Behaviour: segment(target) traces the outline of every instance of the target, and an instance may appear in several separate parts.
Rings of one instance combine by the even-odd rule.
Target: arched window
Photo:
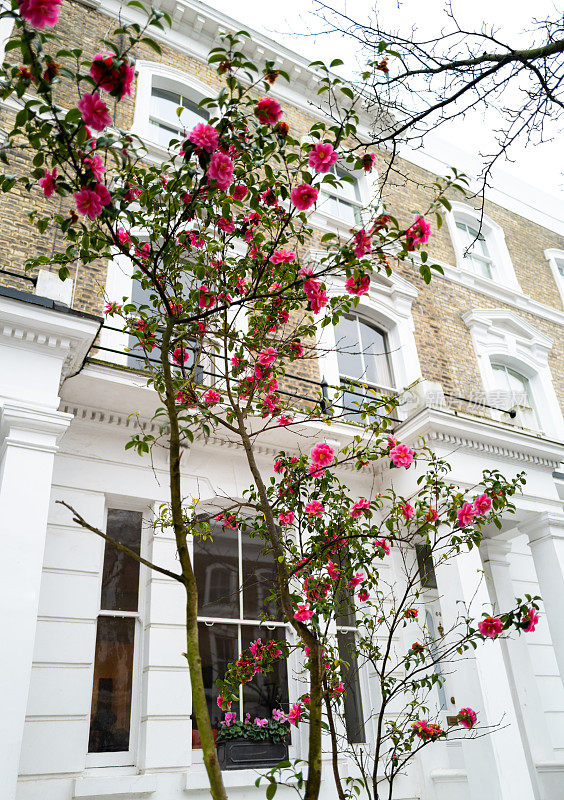
[[[147,143],[150,155],[162,158],[167,150],[170,140],[176,138],[181,139],[196,123],[209,120],[210,112],[198,105],[203,98],[213,96],[214,91],[190,75],[172,67],[154,62],[140,60],[136,63],[137,81],[136,100],[132,131]]]
[[[366,399],[374,399],[374,394],[369,390],[373,390],[378,394],[394,392],[392,370],[389,355],[388,338],[386,332],[367,321],[357,314],[347,314],[342,316],[335,328],[335,337],[340,385],[346,385],[359,381],[367,386],[367,390],[351,385],[351,391],[346,391],[341,402],[348,418],[358,416],[353,411]]]
[[[541,427],[540,419],[536,407],[530,382],[528,378],[505,364],[492,361],[491,365],[493,377],[494,391],[499,392],[499,399],[500,407],[510,409],[517,406],[522,408],[523,414],[528,416],[530,424],[536,423],[537,428]]]
[[[470,206],[460,203],[453,203],[451,213],[446,216],[456,257],[456,264],[462,275],[466,275],[470,281],[479,282],[483,279],[500,283],[517,291],[521,291],[507,247],[503,230],[498,223]]]

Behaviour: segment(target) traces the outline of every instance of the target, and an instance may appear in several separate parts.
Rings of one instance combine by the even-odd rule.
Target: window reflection
[[[125,751],[129,750],[130,731],[135,619],[131,617],[100,617],[98,621],[96,643],[90,729],[89,744],[89,752],[95,753]]]
[[[205,539],[194,537],[194,567],[197,578],[199,614],[204,617],[239,618],[239,564],[238,531],[213,525],[212,536]]]
[[[288,696],[287,663],[284,658],[273,662],[273,671],[266,673],[259,673],[247,684],[243,688],[243,714],[249,713],[252,720],[256,717],[263,718],[271,718],[273,708],[288,711]],[[278,628],[269,629],[264,626],[250,626],[244,625],[242,629],[242,650],[247,649],[252,641],[260,638],[264,644],[270,640],[283,642],[285,638],[285,632],[283,628]]]
[[[139,563],[110,544],[106,543],[104,557],[101,597],[101,608],[105,610],[136,611],[138,606]],[[140,534],[142,514],[138,512],[110,509],[107,518],[107,534],[117,541],[127,546],[136,553],[140,555]]]
[[[350,743],[361,743],[366,741],[357,656],[356,637],[354,631],[339,631],[337,635],[339,654],[341,661],[341,674],[345,689],[344,706],[347,737]]]
[[[218,692],[216,682],[218,678],[223,678],[228,664],[237,659],[238,651],[238,630],[236,625],[216,623],[209,625],[200,621],[198,626],[199,640],[202,663],[202,672],[208,709],[213,730],[217,731],[219,722],[223,717],[223,713],[217,705]],[[196,719],[192,714],[192,747],[201,747]],[[237,704],[232,705],[232,711],[238,711]]]

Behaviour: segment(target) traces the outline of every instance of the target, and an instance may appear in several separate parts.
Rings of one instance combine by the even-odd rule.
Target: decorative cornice
[[[530,545],[533,545],[547,539],[554,539],[552,538],[564,539],[564,513],[557,514],[549,511],[545,511],[531,517],[529,520],[519,523],[518,527],[520,532],[528,536]]]
[[[412,443],[416,448],[433,442],[466,451],[476,451],[509,461],[535,465],[553,471],[564,458],[564,443],[529,434],[494,422],[471,417],[445,409],[426,407],[398,426],[396,430],[397,437]]]
[[[160,433],[160,426],[147,419],[143,418],[136,414],[126,414],[106,409],[101,409],[82,405],[75,403],[63,401],[61,405],[61,410],[73,416],[74,420],[78,422],[94,423],[121,428],[131,431],[138,429],[154,435]]]

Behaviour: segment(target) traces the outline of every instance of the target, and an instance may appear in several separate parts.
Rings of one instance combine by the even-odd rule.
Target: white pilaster
[[[1,409],[0,484],[0,534],[2,558],[2,580],[0,584],[0,609],[2,648],[5,655],[0,661],[0,691],[3,709],[0,718],[0,779],[6,800],[11,800],[15,795],[32,661],[53,464],[58,441],[70,423],[72,416],[62,412],[33,409],[6,403]]]
[[[556,514],[549,512],[544,512],[535,516],[531,521],[520,525],[519,529],[528,535],[529,543],[535,566],[538,582],[561,678],[564,683],[564,616],[563,609],[564,587],[564,514]]]
[[[527,768],[526,757],[517,722],[500,644],[496,641],[486,641],[472,654],[466,653],[451,672],[447,684],[448,695],[455,698],[454,714],[462,707],[469,706],[476,709],[480,726],[499,726],[486,736],[471,741],[470,737],[462,741],[471,800],[530,800],[537,797]],[[470,607],[470,613],[479,618],[483,610],[491,610],[491,603],[482,573],[483,567],[479,551],[475,548],[469,552],[462,552],[449,562],[437,565],[436,572],[445,631],[449,630],[464,609],[461,602]]]

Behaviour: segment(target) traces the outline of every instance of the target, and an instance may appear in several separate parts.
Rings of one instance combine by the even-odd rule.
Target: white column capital
[[[560,514],[552,511],[547,511],[537,514],[529,520],[519,524],[519,530],[528,536],[529,542],[532,548],[536,544],[548,538],[557,539],[564,539],[564,513]]]
[[[59,441],[71,423],[73,415],[65,412],[55,411],[48,408],[34,407],[18,403],[4,402],[0,408],[0,458],[8,446],[52,453],[57,451]]]
[[[482,553],[484,562],[489,562],[490,564],[502,567],[508,567],[509,563],[507,557],[511,550],[511,543],[503,539],[497,538],[487,538],[482,540],[480,547],[480,552]]]

